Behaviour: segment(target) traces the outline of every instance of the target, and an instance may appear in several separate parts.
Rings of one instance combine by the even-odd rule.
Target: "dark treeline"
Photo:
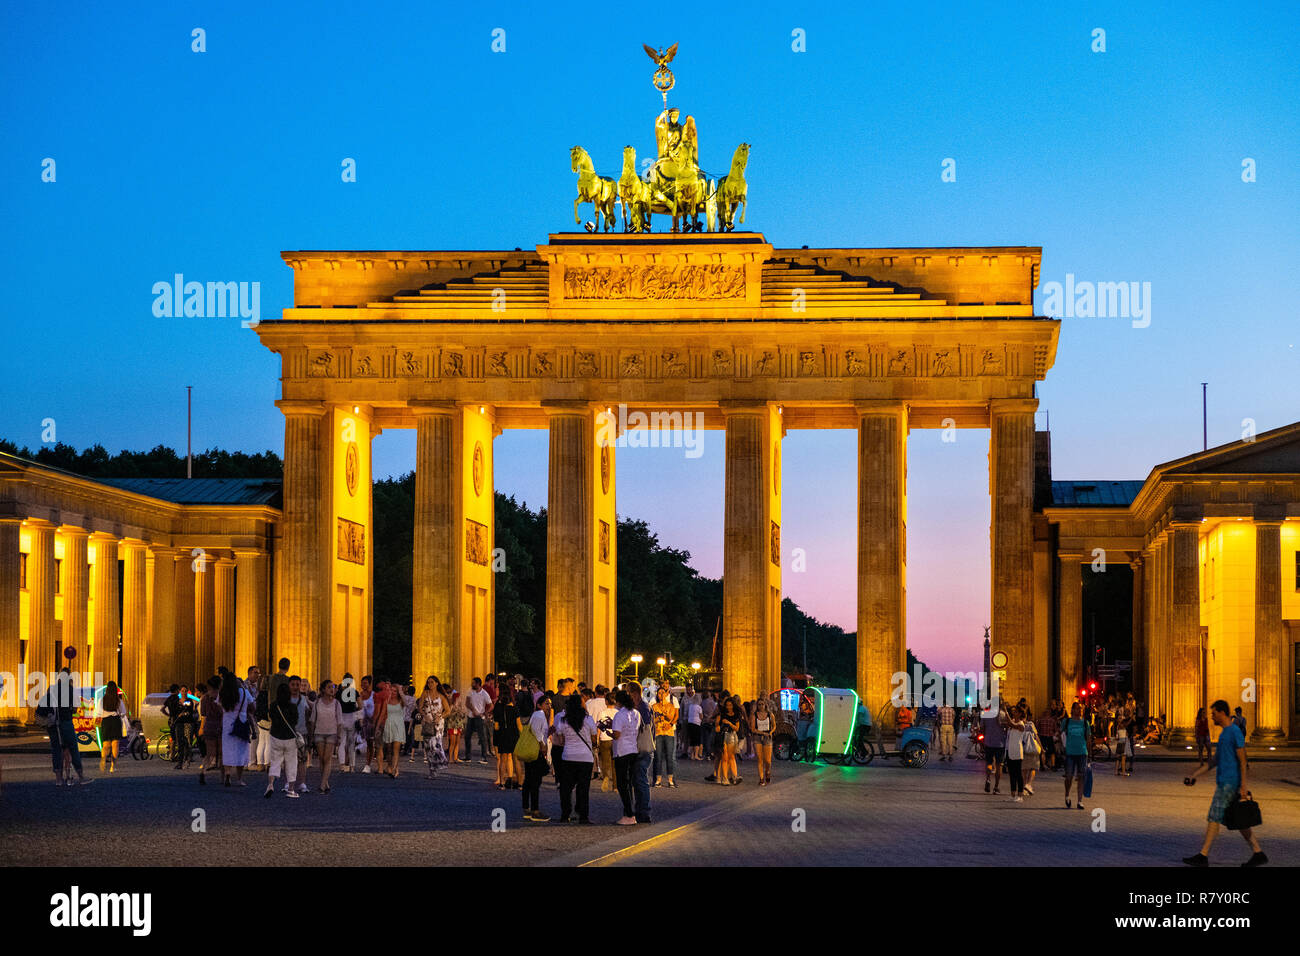
[[[722,613],[722,581],[701,576],[689,565],[690,553],[662,545],[645,521],[622,518],[617,527],[618,585],[618,655],[620,664],[636,651],[651,661],[666,652],[681,664],[696,661],[709,666],[715,629]],[[498,492],[495,497],[495,547],[504,550],[504,567],[496,576],[496,658],[499,669],[542,674],[545,618],[546,515]],[[410,673],[414,474],[374,482],[374,655],[376,671],[393,675]],[[81,451],[62,443],[30,451],[0,438],[0,450],[90,478],[184,478],[186,458],[161,444],[148,452],[123,451],[111,456],[100,444]],[[855,636],[808,616],[787,598],[782,609],[784,671],[803,672],[805,627],[808,670],[828,686],[853,686],[856,667]],[[282,462],[274,452],[250,454],[212,449],[194,455],[194,478],[282,478]]]

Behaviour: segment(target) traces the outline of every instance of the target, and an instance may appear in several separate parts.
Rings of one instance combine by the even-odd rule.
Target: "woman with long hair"
[[[199,749],[202,758],[200,763],[199,784],[206,784],[205,770],[217,768],[220,759],[222,725],[222,709],[217,697],[222,683],[220,678],[214,675],[208,679],[199,703],[200,729]]]
[[[341,704],[336,697],[337,684],[326,678],[321,685],[318,696],[309,719],[309,737],[313,740],[321,762],[321,779],[319,792],[325,794],[331,793],[330,778],[336,749],[343,720]]]
[[[516,778],[513,753],[519,737],[518,710],[516,700],[516,689],[514,679],[510,678],[506,682],[493,707],[493,742],[496,750],[497,770],[496,788],[500,790],[513,789],[519,786]]]
[[[556,729],[559,733],[562,747],[557,775],[559,779],[561,808],[560,822],[570,822],[574,809],[574,790],[577,790],[576,800],[577,824],[589,823],[589,793],[595,751],[598,745],[596,727],[579,694],[569,694],[564,714]]]
[[[743,718],[734,697],[727,696],[717,713],[715,728],[722,742],[720,759],[717,770],[718,783],[722,785],[740,784],[743,778],[739,775],[736,759],[736,754],[740,724]]]
[[[436,771],[448,763],[443,746],[443,739],[445,719],[451,708],[450,702],[444,691],[444,687],[436,676],[430,676],[417,703],[417,712],[420,723],[422,740],[428,776],[431,780]]]
[[[226,671],[221,680],[219,698],[222,714],[221,756],[225,786],[231,786],[231,775],[233,770],[238,786],[248,786],[242,779],[244,768],[248,763],[251,735],[251,723],[255,701],[242,682],[232,672]]]
[[[525,775],[522,787],[522,806],[524,819],[533,822],[549,822],[550,818],[541,811],[539,806],[541,782],[547,772],[547,754],[549,750],[552,721],[551,701],[549,697],[543,696],[537,700],[526,727],[521,728],[521,733],[530,733],[538,742],[537,757],[525,765]]]
[[[468,715],[460,694],[444,684],[444,692],[449,698],[451,702],[451,709],[445,721],[446,733],[446,751],[449,764],[461,762],[460,749],[462,737],[468,721]]]
[[[766,695],[761,694],[755,702],[748,723],[757,763],[757,768],[760,786],[769,785],[772,762],[773,735],[775,720]]]
[[[610,727],[615,778],[623,809],[623,816],[617,821],[619,825],[635,825],[637,821],[634,813],[632,775],[638,756],[637,739],[641,722],[641,716],[634,706],[631,696],[626,690],[620,690],[614,696],[618,708],[611,720]]]
[[[106,762],[108,773],[114,773],[119,749],[119,742],[122,738],[127,712],[124,698],[120,692],[116,682],[108,681],[100,703],[101,722],[99,727],[101,747],[100,770],[104,771]]]
[[[376,721],[382,720],[382,735],[376,732],[376,743],[382,742],[383,751],[387,751],[388,757],[387,763],[392,769],[386,773],[395,780],[398,776],[400,768],[399,759],[400,750],[406,738],[405,717],[405,699],[401,684],[395,681],[389,684],[388,695],[385,701],[385,711],[384,715],[376,714]],[[384,762],[381,757],[381,769]]]

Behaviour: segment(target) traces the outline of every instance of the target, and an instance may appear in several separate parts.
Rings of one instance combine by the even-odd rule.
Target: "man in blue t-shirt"
[[[1211,719],[1221,730],[1216,747],[1216,787],[1207,817],[1208,821],[1203,846],[1198,854],[1182,859],[1185,864],[1198,867],[1208,866],[1208,854],[1229,807],[1239,799],[1248,799],[1246,746],[1243,731],[1233,720],[1229,706],[1225,700],[1216,700],[1211,707]],[[1240,832],[1252,850],[1252,855],[1242,866],[1257,866],[1269,862],[1250,828],[1243,828]],[[1208,764],[1201,764],[1183,783],[1193,785],[1197,777],[1208,770]]]

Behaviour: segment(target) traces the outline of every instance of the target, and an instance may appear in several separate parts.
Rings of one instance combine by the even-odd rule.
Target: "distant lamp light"
[[[359,414],[360,410],[359,406],[354,405],[353,410],[354,414]]]
[[[642,662],[644,658],[639,654],[633,654],[630,658],[631,661],[638,664]]]
[[[485,414],[485,406],[480,406],[479,408],[479,412],[481,415]]]
[[[661,656],[656,659],[656,663],[661,667],[666,665],[666,658]]]
[[[702,665],[698,662],[693,662],[691,665],[692,669],[697,672],[701,669]]]

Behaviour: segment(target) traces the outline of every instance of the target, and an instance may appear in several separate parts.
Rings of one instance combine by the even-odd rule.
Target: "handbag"
[[[1224,826],[1229,830],[1237,831],[1249,829],[1262,825],[1262,818],[1259,804],[1248,794],[1246,799],[1241,799],[1239,795],[1230,802],[1224,813]]]
[[[295,723],[288,721],[283,710],[277,704],[277,710],[279,711],[281,718],[285,720],[286,725],[294,729],[295,741],[298,749],[304,748],[306,744],[305,738],[301,733],[297,732]]]
[[[648,755],[654,753],[654,746],[653,727],[642,719],[637,735],[637,751],[639,755]]]
[[[239,714],[232,723],[231,730],[231,736],[243,742],[250,742],[252,733],[249,721],[245,719],[246,711],[246,705],[242,699]]]
[[[1091,799],[1092,795],[1093,781],[1093,771],[1090,763],[1086,768],[1082,794],[1086,798]]]

